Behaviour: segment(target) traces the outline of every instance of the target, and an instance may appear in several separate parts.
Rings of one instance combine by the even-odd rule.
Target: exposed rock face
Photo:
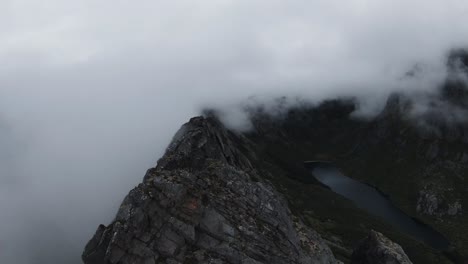
[[[460,179],[464,178],[463,174],[466,170],[466,166],[460,162],[435,160],[432,164],[425,167],[422,173],[424,181],[419,182],[420,189],[418,193],[418,197],[416,205],[416,210],[418,213],[434,217],[440,219],[447,217],[460,215],[463,213],[461,200],[461,196],[459,192],[455,191],[455,186],[460,185]]]
[[[371,231],[369,235],[363,240],[359,244],[353,253],[351,261],[351,264],[410,264],[412,263],[407,256],[401,247],[397,244],[393,242],[386,237],[380,233],[375,231]]]
[[[83,259],[85,264],[184,263],[237,263],[241,264],[274,263],[337,263],[331,251],[318,234],[292,215],[285,200],[252,166],[249,160],[237,146],[248,148],[249,142],[241,136],[235,135],[228,131],[215,119],[198,117],[184,125],[176,135],[163,158],[159,160],[157,167],[149,170],[144,178],[144,182],[130,192],[123,202],[114,221],[108,227],[101,225],[84,250]],[[236,145],[232,142],[243,142]]]
[[[456,200],[450,203],[446,199],[444,194],[440,194],[436,191],[427,188],[420,191],[417,203],[417,212],[423,214],[440,217],[446,216],[453,216],[458,215],[462,213],[462,206],[460,200]]]

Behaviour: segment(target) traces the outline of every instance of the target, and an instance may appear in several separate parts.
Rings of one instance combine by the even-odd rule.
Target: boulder
[[[380,233],[372,230],[368,236],[360,242],[353,252],[351,260],[351,264],[410,264],[412,263],[400,245],[392,241]]]

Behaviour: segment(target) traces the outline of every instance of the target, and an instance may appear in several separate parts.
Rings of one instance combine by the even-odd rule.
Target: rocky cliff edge
[[[143,183],[132,190],[124,200],[113,222],[107,226],[101,225],[86,246],[82,257],[85,264],[174,263],[236,263],[243,264],[266,263],[337,263],[331,251],[318,234],[292,215],[285,200],[252,166],[249,160],[237,146],[249,147],[246,139],[227,130],[214,118],[197,117],[192,119],[179,130],[156,167],[147,171]]]

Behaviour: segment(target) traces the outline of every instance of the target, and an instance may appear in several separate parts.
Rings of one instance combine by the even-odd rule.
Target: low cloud
[[[20,264],[41,263],[79,263],[82,249],[99,224],[110,222],[125,194],[141,180],[146,169],[153,166],[180,125],[206,107],[221,108],[234,126],[245,126],[245,121],[237,109],[251,98],[263,102],[285,95],[315,102],[338,95],[360,97],[367,112],[372,113],[381,106],[380,101],[393,91],[408,90],[433,91],[445,77],[445,55],[450,48],[467,45],[468,2],[460,0],[433,1],[371,0],[334,1],[221,0],[213,1],[111,1],[5,0],[0,5],[0,202],[3,218],[0,224],[0,262]],[[403,78],[416,65],[422,65],[423,73],[417,78]]]

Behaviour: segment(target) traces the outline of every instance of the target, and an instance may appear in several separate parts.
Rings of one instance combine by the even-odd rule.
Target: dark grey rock
[[[277,263],[337,263],[329,248],[317,233],[292,216],[285,199],[267,182],[262,179],[249,160],[237,146],[249,147],[249,143],[246,139],[227,130],[215,119],[198,117],[193,119],[182,127],[155,168],[149,170],[144,178],[144,182],[130,192],[123,202],[114,221],[108,227],[100,226],[86,247],[82,257],[85,264],[190,263],[236,263],[240,264]]]
[[[371,231],[369,235],[363,240],[359,244],[354,251],[352,255],[351,264],[410,264],[412,263],[403,250],[400,245],[393,242],[382,234],[375,231]]]

